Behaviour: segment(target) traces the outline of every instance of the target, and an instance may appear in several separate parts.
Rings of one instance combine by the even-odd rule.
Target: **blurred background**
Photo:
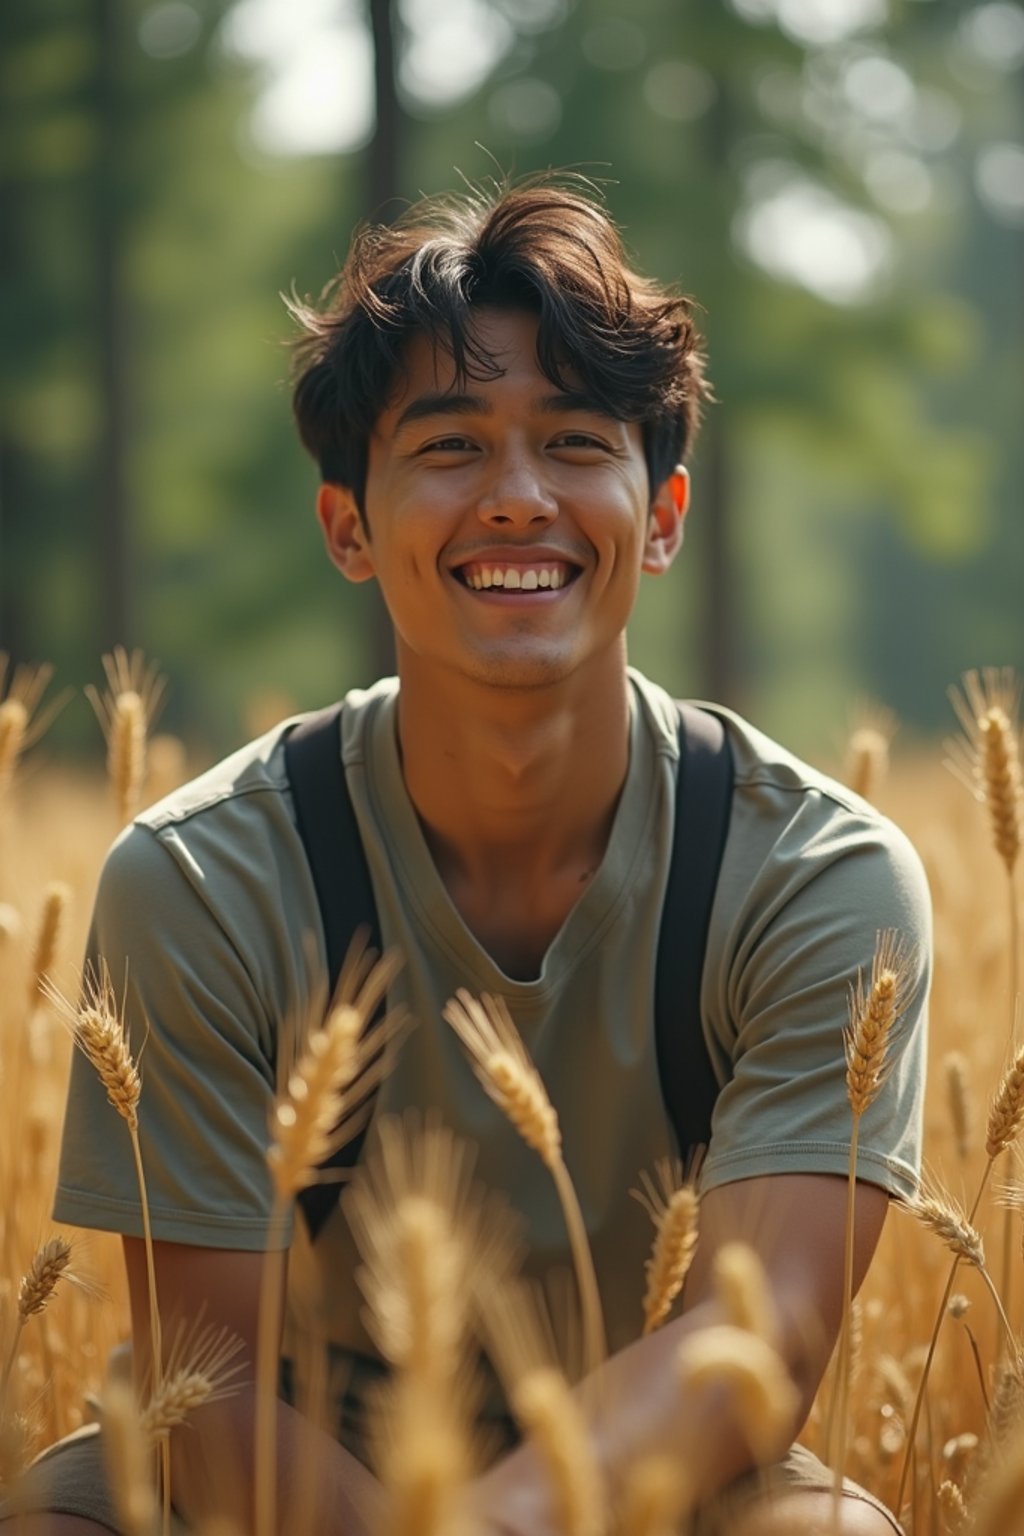
[[[411,198],[502,173],[571,165],[598,181],[639,265],[698,297],[717,396],[693,462],[694,504],[684,555],[669,579],[645,584],[631,639],[632,659],[676,692],[722,700],[808,754],[842,742],[853,701],[868,694],[897,710],[910,736],[947,727],[946,685],[971,665],[1024,662],[1024,282],[1024,7],[997,0],[299,0],[6,0],[0,11],[0,649],[19,661],[52,660],[63,686],[101,680],[100,652],[121,641],[159,659],[171,682],[162,727],[183,733],[204,755],[227,750],[276,712],[321,704],[390,667],[387,632],[371,591],[350,588],[324,559],[312,511],[316,477],[291,428],[284,290],[315,295],[334,272],[359,219],[392,216]],[[101,754],[96,722],[80,697],[54,727],[62,749]]]

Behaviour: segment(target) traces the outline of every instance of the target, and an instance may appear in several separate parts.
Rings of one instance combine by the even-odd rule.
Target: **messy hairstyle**
[[[364,509],[369,435],[399,386],[404,350],[412,336],[425,335],[452,357],[457,387],[499,376],[502,368],[478,343],[473,328],[474,312],[482,307],[528,311],[538,316],[537,360],[542,372],[560,392],[579,387],[614,418],[640,424],[652,494],[687,452],[697,427],[702,400],[708,397],[700,339],[693,325],[691,302],[632,271],[619,233],[606,211],[579,186],[546,176],[487,192],[476,190],[451,199],[429,198],[413,206],[393,226],[365,225],[356,232],[344,268],[327,286],[318,305],[292,298],[288,306],[299,325],[293,405],[301,441],[317,462],[323,481],[346,486]]]

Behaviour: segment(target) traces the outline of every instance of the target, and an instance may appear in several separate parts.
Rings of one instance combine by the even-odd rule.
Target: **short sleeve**
[[[245,1250],[261,1249],[268,1242],[271,1194],[265,1159],[269,1113],[274,1091],[276,1039],[281,1015],[290,1006],[300,1009],[309,990],[294,909],[281,885],[281,872],[256,839],[243,837],[234,866],[221,856],[219,841],[202,828],[188,841],[173,827],[161,831],[136,823],[114,846],[102,871],[89,938],[88,963],[106,963],[119,998],[123,993],[130,1044],[142,1076],[138,1134],[153,1233],[158,1239]],[[57,1220],[139,1236],[142,1230],[139,1190],[127,1127],[108,1102],[89,1062],[76,1050],[72,1065],[54,1214]]]
[[[798,794],[763,785],[753,795],[755,807],[741,812],[748,824],[722,873],[712,928],[718,930],[715,963],[705,974],[703,1005],[709,1048],[723,1084],[714,1112],[711,1141],[702,1176],[704,1188],[764,1174],[820,1172],[847,1175],[852,1122],[846,1087],[844,1037],[851,985],[861,972],[867,981],[879,933],[895,929],[910,956],[910,1001],[892,1044],[890,1073],[879,1096],[860,1121],[857,1176],[898,1196],[912,1195],[920,1172],[927,1006],[931,960],[931,909],[925,874],[912,845],[898,829],[861,802],[843,803],[814,788]],[[767,842],[763,830],[773,819],[778,833]]]

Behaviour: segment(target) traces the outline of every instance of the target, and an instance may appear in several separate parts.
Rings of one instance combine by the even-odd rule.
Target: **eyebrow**
[[[449,392],[428,392],[409,402],[398,417],[395,428],[396,432],[408,424],[434,416],[494,415],[494,407],[491,401],[482,396]],[[583,390],[558,392],[544,396],[537,403],[535,409],[538,414],[555,414],[574,411],[597,415],[618,423],[621,419]]]

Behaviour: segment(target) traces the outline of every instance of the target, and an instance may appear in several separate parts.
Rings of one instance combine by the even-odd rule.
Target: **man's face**
[[[451,359],[422,336],[411,341],[396,395],[377,422],[369,444],[365,509],[370,538],[358,527],[348,493],[328,486],[321,494],[320,514],[333,558],[353,580],[376,576],[396,629],[401,674],[438,668],[497,688],[528,689],[555,684],[620,650],[643,566],[654,569],[665,563],[662,551],[652,562],[648,477],[639,426],[610,418],[581,394],[561,394],[537,366],[535,316],[520,311],[480,310],[474,327],[477,342],[502,370],[496,378],[456,385]]]

